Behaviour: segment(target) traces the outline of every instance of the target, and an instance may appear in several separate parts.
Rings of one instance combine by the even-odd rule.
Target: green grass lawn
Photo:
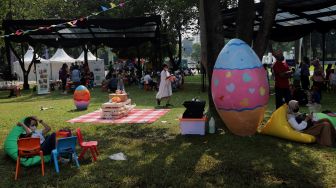
[[[216,134],[203,136],[180,136],[178,119],[184,111],[183,102],[196,96],[207,101],[207,93],[201,93],[200,76],[186,77],[186,83],[183,90],[173,93],[172,102],[174,106],[171,111],[156,122],[152,124],[116,125],[70,124],[64,121],[98,109],[102,103],[108,101],[108,94],[102,92],[97,88],[91,92],[92,98],[88,111],[74,111],[72,95],[62,95],[57,90],[50,95],[38,96],[30,91],[26,92],[20,97],[7,99],[8,92],[0,92],[0,158],[0,187],[153,187],[258,187],[263,186],[318,187],[332,187],[336,185],[336,157],[335,148],[324,148],[314,144],[310,145],[296,143],[268,136],[258,135],[247,137],[240,137],[221,130]],[[46,164],[45,177],[41,177],[40,166],[21,169],[21,175],[18,181],[14,182],[15,168],[15,162],[5,155],[3,148],[3,141],[13,126],[18,120],[27,115],[36,115],[48,123],[55,130],[65,127],[69,127],[73,130],[80,126],[85,138],[89,140],[98,140],[100,155],[97,162],[92,162],[87,154],[84,160],[79,162],[81,166],[79,170],[72,164],[60,164],[60,175],[55,172],[53,164]],[[126,88],[137,108],[153,108],[155,104],[155,92],[145,91],[134,86]],[[335,95],[325,94],[323,100],[323,108],[336,111],[335,102]],[[128,161],[112,161],[107,156],[123,151],[128,158]],[[272,95],[265,119],[266,121],[274,109],[274,100]],[[54,108],[50,110],[40,111],[40,106]],[[80,153],[80,147],[76,152]]]

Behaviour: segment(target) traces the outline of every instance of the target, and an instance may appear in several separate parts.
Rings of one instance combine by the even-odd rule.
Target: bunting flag
[[[22,30],[18,30],[15,32],[15,36],[16,34],[18,36],[23,34],[25,32]]]
[[[103,11],[107,11],[109,9],[103,6],[100,6],[102,10]]]
[[[110,5],[112,9],[118,6],[112,2],[111,1]]]
[[[49,30],[52,28],[62,27],[67,25],[71,27],[73,27],[77,26],[78,22],[79,21],[83,21],[86,19],[88,19],[93,16],[96,16],[102,13],[118,7],[124,7],[126,3],[125,0],[121,0],[119,4],[118,5],[114,3],[113,2],[109,3],[109,8],[105,6],[100,6],[100,7],[102,11],[98,12],[95,12],[90,15],[85,17],[81,17],[80,19],[73,20],[65,23],[61,23],[56,25],[52,25],[48,27],[40,27],[36,29],[31,30],[27,30],[23,31],[24,30],[19,29],[14,33],[13,33],[6,35],[0,36],[0,38],[3,38],[15,35],[17,36],[24,35],[31,32],[35,32],[41,30]]]

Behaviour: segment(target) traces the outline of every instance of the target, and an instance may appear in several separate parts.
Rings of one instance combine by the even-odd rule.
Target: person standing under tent
[[[73,70],[71,74],[71,79],[73,83],[77,86],[78,85],[80,85],[81,80],[81,76],[78,65],[75,65]]]
[[[317,87],[319,93],[322,100],[322,91],[325,87],[325,74],[323,68],[320,63],[318,59],[317,59],[312,62],[312,63],[314,67],[314,72],[312,77],[311,78],[313,82],[313,85]]]
[[[289,86],[289,78],[291,77],[292,73],[284,59],[281,49],[274,54],[274,56],[276,59],[276,61],[274,65],[273,64],[273,69],[275,77],[275,89],[276,105],[276,109],[280,107],[284,104],[284,99],[287,104],[290,101],[291,97]]]
[[[117,76],[118,81],[117,88],[117,89],[121,91],[125,91],[124,80],[125,75],[124,77],[124,72],[123,70],[119,70],[119,72]]]
[[[95,73],[91,72],[89,74],[89,85],[88,85],[90,89],[92,89],[93,91],[94,83],[94,74]]]
[[[332,71],[330,75],[329,81],[330,83],[329,82],[330,87],[330,91],[333,92],[335,92],[336,90],[336,70],[334,69],[332,69]]]
[[[161,71],[160,78],[159,90],[157,94],[156,93],[157,105],[160,106],[162,98],[163,99],[167,99],[166,107],[173,106],[168,102],[170,102],[170,98],[172,95],[172,88],[171,83],[172,77],[169,72],[168,69],[168,65],[166,64],[163,65],[163,70]]]
[[[73,70],[75,65],[73,64],[75,63],[71,63],[70,70],[71,73],[72,71]]]
[[[300,76],[302,89],[306,91],[309,90],[310,82],[309,80],[310,72],[309,70],[310,64],[308,57],[304,57],[303,62],[301,62],[300,69],[301,67],[301,72]]]
[[[329,85],[330,79],[329,81],[330,77],[330,76],[332,72],[332,64],[328,64],[326,69],[325,80],[326,89],[329,91],[330,86]]]
[[[63,94],[66,94],[66,89],[67,79],[69,75],[68,70],[68,65],[65,63],[64,63],[59,71],[59,79],[61,80],[62,84],[62,90]]]

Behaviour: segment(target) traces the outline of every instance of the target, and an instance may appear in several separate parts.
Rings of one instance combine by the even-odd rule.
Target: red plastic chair
[[[62,131],[57,131],[56,134],[56,144],[58,140],[62,138],[70,137],[71,136],[71,132],[60,130]]]
[[[79,156],[79,159],[83,158],[84,155],[89,148],[91,152],[91,156],[92,155],[94,161],[96,161],[96,155],[98,156],[99,154],[97,148],[98,142],[96,141],[86,141],[88,142],[83,141],[83,136],[82,136],[80,128],[77,128],[77,134],[78,142],[82,149],[83,149]]]
[[[18,155],[17,159],[16,168],[15,180],[17,180],[20,169],[20,158],[27,158],[39,155],[41,158],[41,162],[42,176],[44,176],[44,163],[43,152],[40,147],[40,138],[24,138],[18,140]]]

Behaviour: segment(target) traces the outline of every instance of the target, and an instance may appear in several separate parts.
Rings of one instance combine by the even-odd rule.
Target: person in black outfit
[[[310,65],[308,57],[304,57],[303,61],[300,66],[301,70],[301,74],[300,76],[302,89],[305,90],[309,90],[310,84],[309,78],[310,74],[310,73],[309,69]]]

